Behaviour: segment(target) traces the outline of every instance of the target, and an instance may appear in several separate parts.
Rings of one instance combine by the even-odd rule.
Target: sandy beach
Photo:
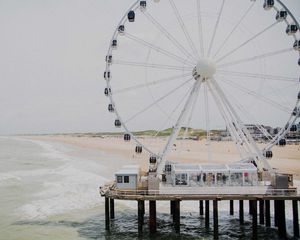
[[[72,145],[86,149],[98,150],[110,155],[115,155],[123,159],[124,159],[124,164],[140,164],[144,170],[147,170],[149,155],[146,151],[139,155],[135,154],[134,150],[135,146],[135,141],[125,142],[122,137],[110,137],[106,136],[102,138],[98,137],[61,135],[56,135],[48,136],[33,136],[29,138],[45,141],[54,141]],[[169,156],[169,160],[181,163],[218,164],[228,164],[239,160],[239,155],[233,142],[211,142],[209,147],[204,140],[200,141],[188,140],[179,140],[173,148],[171,153]],[[294,174],[294,179],[300,179],[300,145],[288,145],[284,147],[273,146],[273,158],[269,161],[272,167],[277,169],[281,172],[290,173]],[[145,137],[141,139],[145,145],[155,152],[159,152],[166,143],[166,138],[155,138]],[[208,152],[208,148],[210,148],[211,155],[211,159],[209,159]],[[259,148],[263,148],[263,144],[258,144]]]

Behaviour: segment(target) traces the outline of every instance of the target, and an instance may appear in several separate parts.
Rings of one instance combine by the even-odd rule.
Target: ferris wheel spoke
[[[235,88],[247,94],[253,96],[257,101],[257,99],[261,100],[266,103],[286,113],[291,113],[291,109],[290,109],[275,101],[260,94],[241,85],[227,79],[223,78],[222,77],[222,81]]]
[[[203,31],[202,25],[201,12],[201,0],[196,0],[197,2],[197,9],[198,25],[198,31],[200,46],[200,51],[201,57],[204,57],[204,48]]]
[[[285,48],[280,50],[267,53],[258,55],[248,58],[241,59],[234,61],[226,63],[219,65],[218,64],[218,68],[226,67],[235,65],[239,64],[253,61],[270,57],[277,55],[278,55],[292,51],[293,51],[293,48]]]
[[[126,124],[134,119],[143,113],[150,109],[158,103],[165,99],[181,88],[192,80],[194,78],[191,78],[189,79],[178,86],[170,91],[166,94],[159,98],[155,101],[153,102],[149,105],[138,112],[129,118],[124,122]]]
[[[277,24],[278,24],[278,22],[274,22],[276,23],[273,23],[269,26],[264,29],[247,40],[241,44],[237,47],[227,53],[215,61],[218,62],[216,63],[220,62],[237,51],[248,44],[255,39],[272,28],[274,26]]]
[[[143,62],[135,62],[119,60],[114,60],[114,64],[121,65],[123,65],[137,67],[155,68],[160,69],[168,69],[181,71],[188,70],[192,71],[192,68],[187,68],[179,66],[166,65],[160,64],[154,64]]]
[[[199,59],[200,57],[200,56],[197,49],[194,44],[187,29],[179,12],[177,7],[176,6],[173,0],[169,0],[169,2],[173,10],[181,28],[190,47],[192,51],[193,54],[194,52]]]
[[[113,95],[114,95],[131,91],[139,89],[164,83],[180,79],[188,77],[190,77],[190,73],[186,73],[186,74],[175,75],[175,76],[170,77],[157,80],[149,82],[143,84],[139,84],[132,86],[121,89],[119,89],[115,91],[113,91]]]
[[[130,39],[138,43],[148,47],[160,53],[165,55],[166,56],[182,63],[185,64],[192,66],[194,65],[194,63],[188,60],[178,56],[166,50],[152,44],[131,34],[127,33],[125,33],[125,36]]]
[[[186,95],[185,93],[181,99],[179,99],[179,100],[175,107],[170,114],[168,114],[166,119],[163,123],[159,128],[159,130],[155,133],[154,137],[158,136],[160,132],[162,132],[165,128],[168,122],[170,122],[172,117],[174,114],[178,109],[184,102],[185,98],[187,98],[188,97],[190,92],[192,91],[192,86],[186,93]]]
[[[207,56],[209,59],[211,52],[214,42],[217,31],[221,17],[222,13],[224,8],[225,0],[223,0],[221,6],[218,16],[214,29],[211,41],[210,42],[209,48]]]
[[[225,75],[234,76],[251,78],[266,79],[274,80],[279,81],[290,82],[294,82],[294,83],[298,82],[298,78],[289,77],[283,76],[272,75],[264,74],[259,74],[249,73],[230,71],[222,70],[218,70],[217,73],[221,75]]]
[[[144,12],[144,13],[147,18],[161,33],[165,35],[166,38],[170,40],[171,43],[187,57],[192,59],[195,61],[197,61],[197,59],[190,53],[177,41],[175,37],[170,34],[164,27],[147,12]]]
[[[223,42],[214,55],[213,58],[215,58],[223,48],[233,34],[238,28],[243,21],[249,13],[253,7],[255,3],[255,0],[250,6],[245,13],[237,23],[232,30],[227,36]]]

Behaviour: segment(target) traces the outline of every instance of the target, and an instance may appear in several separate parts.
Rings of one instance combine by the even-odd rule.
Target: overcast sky
[[[102,77],[105,66],[104,59],[111,36],[121,17],[134,1],[130,0],[0,0],[0,134],[45,133],[70,132],[94,132],[110,130],[112,126],[111,117],[107,112],[107,100],[103,95],[104,82]],[[300,19],[300,0],[282,0],[287,4],[298,19]]]

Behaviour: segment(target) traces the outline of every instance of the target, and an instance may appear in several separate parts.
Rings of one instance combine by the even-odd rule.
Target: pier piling
[[[267,227],[271,227],[271,221],[270,206],[270,200],[265,200],[265,226]]]
[[[278,233],[280,237],[285,238],[286,236],[286,224],[285,207],[285,201],[283,200],[276,200],[279,202],[277,203],[278,209]]]
[[[210,221],[209,216],[209,200],[205,200],[205,227],[208,228],[209,228],[209,219]]]
[[[180,200],[176,200],[175,202],[174,200],[174,208],[173,221],[175,230],[178,234],[180,231]]]
[[[239,200],[239,220],[241,225],[245,224],[244,223],[244,204],[243,200]]]
[[[274,226],[277,227],[278,227],[278,200],[274,200]]]
[[[218,229],[218,200],[216,199],[217,200],[213,200],[213,219],[214,235],[214,239],[218,239],[218,234],[219,236]]]
[[[170,202],[170,214],[173,215],[174,213],[174,209],[175,205],[173,204],[175,203],[172,199]]]
[[[230,200],[230,215],[234,215],[234,201],[232,200]]]
[[[252,200],[249,200],[249,214],[252,215]]]
[[[299,223],[298,208],[298,201],[296,200],[292,200],[293,216],[293,227],[294,235],[295,237],[299,237]]]
[[[251,200],[252,205],[251,203],[252,220],[252,226],[253,234],[252,238],[255,239],[257,239],[257,200]]]
[[[105,197],[105,228],[106,230],[110,230],[110,217],[109,213],[110,215],[109,210],[109,198]]]
[[[115,215],[114,204],[114,199],[110,199],[110,219],[115,219]]]
[[[203,216],[204,212],[203,209],[204,211],[203,206],[203,200],[200,200],[199,203],[199,212],[200,216]]]
[[[142,233],[144,221],[144,201],[140,200],[138,200],[138,232],[141,233]]]
[[[157,229],[156,214],[156,201],[154,200],[149,200],[149,226],[150,234],[152,234],[156,233]]]
[[[264,220],[265,216],[264,211],[264,200],[259,200],[259,222],[262,226],[264,224]]]

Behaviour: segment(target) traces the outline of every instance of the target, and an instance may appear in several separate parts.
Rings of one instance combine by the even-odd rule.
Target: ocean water
[[[199,217],[197,202],[182,202],[181,207],[181,234],[174,233],[171,218],[169,214],[169,202],[157,202],[158,233],[150,237],[148,232],[147,221],[147,213],[145,219],[144,232],[142,236],[137,234],[137,225],[136,202],[115,201],[116,218],[112,223],[111,232],[105,232],[104,211],[104,201],[99,194],[98,187],[113,178],[113,174],[123,163],[127,164],[125,160],[120,157],[107,155],[99,151],[82,149],[54,142],[47,142],[14,137],[0,137],[0,240],[25,239],[167,239],[213,239],[212,222],[210,229],[205,229],[203,218]],[[219,202],[219,223],[220,239],[251,239],[251,217],[247,214],[248,208],[245,202],[245,225],[239,226],[238,212],[235,212],[235,216],[230,216],[228,210],[229,202]],[[260,226],[258,230],[259,239],[278,239],[276,228],[265,228]],[[293,233],[292,226],[292,211],[291,202],[286,202],[287,228],[290,240]],[[238,210],[238,204],[234,208]],[[146,205],[146,213],[148,209]]]

